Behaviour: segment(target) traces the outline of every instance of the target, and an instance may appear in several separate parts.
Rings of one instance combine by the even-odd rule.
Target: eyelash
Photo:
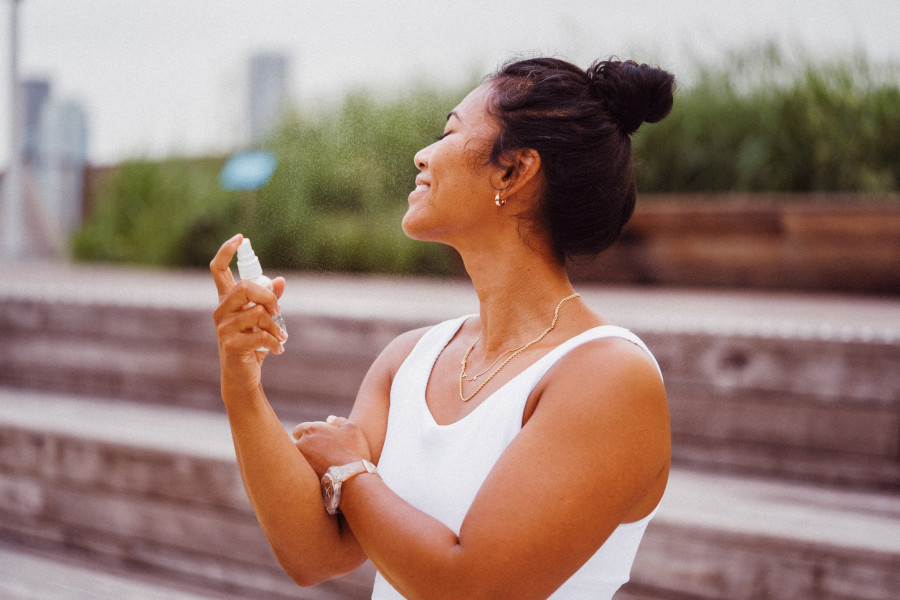
[[[451,133],[449,132],[445,133],[443,133],[441,134],[436,137],[436,141],[439,141],[443,139],[448,135]]]

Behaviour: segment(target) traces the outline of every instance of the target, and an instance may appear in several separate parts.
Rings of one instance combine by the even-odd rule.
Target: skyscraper
[[[288,58],[285,54],[267,52],[255,54],[249,59],[248,113],[250,145],[258,145],[265,140],[284,115],[287,104],[287,82]]]
[[[33,160],[38,142],[39,131],[42,114],[50,96],[50,82],[42,79],[29,79],[21,82],[20,97],[23,101],[24,121],[24,134],[23,157],[26,162]]]

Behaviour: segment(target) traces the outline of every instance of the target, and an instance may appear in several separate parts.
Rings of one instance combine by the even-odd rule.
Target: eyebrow
[[[451,117],[456,117],[458,121],[459,119],[461,122],[461,120],[458,113],[456,111],[452,111],[448,113],[447,118],[448,122]]]

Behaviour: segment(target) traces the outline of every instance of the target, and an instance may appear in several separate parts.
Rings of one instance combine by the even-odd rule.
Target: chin
[[[422,241],[428,241],[422,237],[422,230],[421,223],[417,223],[415,206],[410,206],[403,218],[401,224],[402,229],[406,236],[412,239]]]
[[[415,228],[413,224],[408,222],[405,217],[401,225],[404,233],[408,238],[419,241],[432,241],[423,235],[422,232]]]
[[[416,241],[446,243],[436,232],[435,228],[429,226],[421,220],[418,220],[408,212],[407,213],[401,223],[402,230],[407,237]]]

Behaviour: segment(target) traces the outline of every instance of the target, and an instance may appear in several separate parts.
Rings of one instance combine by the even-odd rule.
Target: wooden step
[[[277,565],[253,515],[237,471],[225,414],[115,400],[94,400],[0,388],[0,530],[5,539],[74,550],[102,564],[141,566],[145,570],[221,591],[241,591],[249,597],[286,598],[365,598],[371,585],[372,569],[361,569],[356,573],[308,591],[297,587]]]
[[[625,289],[583,288],[583,297],[599,310],[646,339],[662,365],[670,398],[675,462],[683,466],[882,489],[900,490],[900,300]],[[5,308],[0,314],[0,385],[215,410],[219,407],[219,367],[211,317],[216,297],[207,276],[196,273],[61,269],[42,279],[20,271],[0,293]],[[288,278],[290,294],[283,302],[290,334],[285,355],[267,359],[263,379],[269,397],[281,417],[294,422],[349,412],[357,389],[373,358],[400,332],[478,309],[470,287],[454,282],[368,278],[298,277]]]
[[[69,549],[102,565],[137,565],[146,571],[221,593],[239,591],[249,597],[288,598],[367,598],[372,575],[370,566],[338,581],[307,590],[296,588],[276,565],[250,511],[237,474],[226,420],[222,413],[113,400],[89,399],[0,387],[0,534],[7,543],[42,544]],[[900,587],[900,494],[836,488],[675,468],[659,513],[648,530],[624,598],[776,599],[807,600],[831,598],[870,600],[888,598]]]
[[[659,512],[646,534],[633,569],[631,589],[664,598],[743,599],[751,598],[820,600],[827,598],[882,600],[895,597],[900,587],[900,494],[840,489],[810,484],[792,483],[679,469],[673,473]]]
[[[141,570],[105,566],[88,560],[71,552],[63,552],[0,542],[0,600],[228,600],[240,600],[242,596],[216,592],[184,583],[173,582],[164,576],[155,576]]]

